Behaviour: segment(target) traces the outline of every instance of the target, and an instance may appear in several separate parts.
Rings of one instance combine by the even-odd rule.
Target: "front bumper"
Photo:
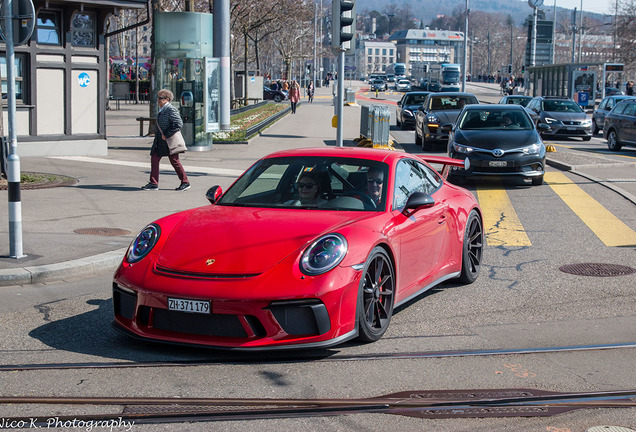
[[[468,176],[478,175],[493,176],[507,176],[536,177],[544,175],[545,169],[545,154],[527,155],[519,153],[513,153],[505,154],[501,157],[495,157],[486,153],[474,152],[469,155],[462,153],[451,151],[449,156],[456,159],[464,159],[468,157],[470,162],[470,166],[468,170],[458,167],[453,167],[452,170],[453,175]]]
[[[550,127],[550,131],[545,132],[544,135],[549,135],[567,137],[591,137],[593,134],[593,128],[591,123],[589,126],[574,125],[553,123],[546,123]]]
[[[358,289],[362,272],[349,267],[338,267],[323,275],[314,277],[293,275],[284,276],[277,269],[258,275],[242,278],[205,277],[168,274],[148,262],[145,269],[139,269],[140,262],[133,271],[124,265],[118,269],[113,284],[114,327],[130,336],[141,339],[174,344],[195,345],[226,349],[266,350],[332,346],[357,336],[356,315]],[[210,301],[210,313],[206,314],[168,310],[168,298]]]

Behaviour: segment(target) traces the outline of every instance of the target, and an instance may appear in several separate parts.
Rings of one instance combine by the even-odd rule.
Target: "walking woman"
[[[297,104],[300,100],[301,95],[300,94],[300,88],[298,84],[295,80],[293,80],[289,91],[289,99],[291,103],[291,106],[292,114],[296,114],[296,108]]]
[[[313,81],[310,81],[308,85],[307,90],[308,102],[311,103],[313,102],[314,95],[315,91],[315,87],[314,86]]]
[[[185,171],[179,159],[179,153],[171,154],[165,139],[180,131],[183,126],[183,122],[176,108],[171,105],[174,96],[170,90],[162,89],[157,92],[159,110],[157,116],[157,129],[151,150],[151,170],[149,183],[142,187],[143,190],[158,190],[159,172],[160,159],[166,155],[182,183],[174,190],[181,191],[186,190],[190,188],[190,184]]]

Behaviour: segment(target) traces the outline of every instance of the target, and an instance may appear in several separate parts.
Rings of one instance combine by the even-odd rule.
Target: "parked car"
[[[467,105],[461,113],[454,127],[447,125],[441,127],[450,131],[448,150],[449,157],[457,159],[469,159],[468,168],[451,167],[451,177],[478,175],[515,176],[530,178],[533,185],[542,185],[545,168],[546,149],[541,137],[528,113],[521,106],[510,104],[506,105]],[[540,127],[548,129],[543,123]]]
[[[478,99],[472,93],[454,92],[443,92],[441,93],[432,93],[428,95],[424,103],[416,112],[415,125],[415,144],[422,147],[425,150],[431,150],[435,143],[447,145],[448,137],[448,132],[443,132],[440,128],[443,124],[454,123],[457,117],[465,105],[474,104],[478,104]]]
[[[593,134],[597,134],[599,131],[603,130],[605,117],[614,107],[618,102],[628,99],[636,99],[634,96],[615,95],[613,96],[608,96],[604,98],[596,109],[594,110],[592,118],[593,122]]]
[[[407,126],[415,124],[415,114],[417,110],[424,102],[426,98],[431,92],[422,92],[418,91],[416,92],[409,92],[405,93],[397,104],[396,109],[396,122],[397,126],[403,129]]]
[[[380,91],[386,91],[387,89],[387,85],[385,81],[381,79],[376,79],[372,81],[371,82],[370,90],[373,91],[377,90]]]
[[[551,135],[561,137],[580,137],[585,141],[589,141],[592,136],[592,120],[575,101],[569,98],[556,96],[540,96],[532,99],[525,109],[536,124],[547,124],[551,129],[542,131],[542,135]]]
[[[605,96],[621,95],[625,94],[619,89],[614,87],[605,87]]]
[[[113,287],[114,327],[133,338],[170,343],[249,350],[329,347],[356,338],[363,342],[377,341],[387,330],[395,307],[417,300],[419,294],[449,279],[471,284],[479,275],[485,239],[480,207],[472,192],[449,183],[427,161],[447,167],[464,163],[444,156],[423,157],[382,149],[324,148],[286,150],[264,157],[242,174],[224,194],[219,185],[211,188],[207,194],[210,205],[168,215],[146,226],[132,243],[115,273]],[[301,190],[311,201],[301,201]]]
[[[266,100],[273,100],[276,102],[280,102],[287,99],[287,96],[283,91],[279,90],[274,90],[266,86],[263,86],[263,99]]]
[[[396,91],[406,92],[410,92],[411,90],[411,84],[409,80],[405,79],[401,79],[396,82],[395,87]]]
[[[507,95],[503,97],[502,97],[500,101],[497,103],[502,104],[515,104],[520,105],[524,107],[528,105],[528,104],[533,98],[532,96],[518,95]]]
[[[636,99],[629,99],[619,103],[606,115],[603,128],[603,134],[607,142],[608,149],[612,151],[620,151],[623,145],[636,146]]]

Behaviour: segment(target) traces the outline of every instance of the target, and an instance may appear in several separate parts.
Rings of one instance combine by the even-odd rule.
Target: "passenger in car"
[[[318,206],[327,203],[327,201],[321,197],[323,188],[317,175],[311,171],[306,171],[301,174],[296,183],[296,187],[298,192],[298,199],[288,201],[284,205],[299,206]]]

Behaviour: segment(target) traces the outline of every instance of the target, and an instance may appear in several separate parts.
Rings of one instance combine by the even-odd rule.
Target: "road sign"
[[[12,4],[13,8],[12,14],[13,24],[13,45],[16,46],[25,44],[30,38],[33,32],[35,24],[35,10],[32,0],[13,0]],[[5,40],[6,26],[4,17],[5,15],[5,1],[3,0],[0,9],[0,30],[3,41]]]

